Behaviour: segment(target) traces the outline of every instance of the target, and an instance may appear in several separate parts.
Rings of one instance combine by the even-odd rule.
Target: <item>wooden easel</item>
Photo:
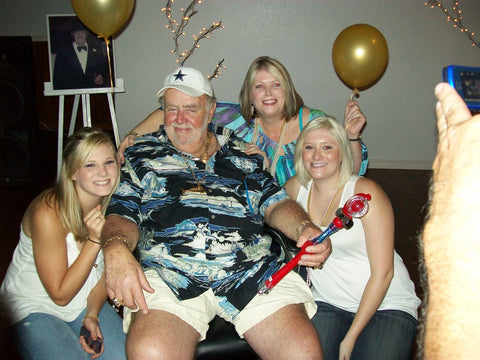
[[[125,92],[124,82],[123,79],[116,79],[115,83],[115,87],[111,88],[71,89],[73,90],[54,90],[52,82],[44,82],[44,96],[59,96],[58,132],[57,151],[57,176],[58,176],[61,168],[63,145],[64,117],[64,112],[65,96],[72,95],[74,96],[74,101],[71,115],[68,135],[70,136],[74,131],[80,99],[82,100],[82,107],[83,127],[92,126],[90,106],[90,94],[98,94],[105,93],[107,96],[112,124],[116,144],[117,148],[120,142],[119,137],[118,128],[113,100],[113,93]]]

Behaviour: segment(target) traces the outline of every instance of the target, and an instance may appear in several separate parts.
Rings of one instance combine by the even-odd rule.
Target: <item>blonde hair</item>
[[[344,185],[348,180],[353,171],[353,157],[346,131],[333,117],[322,117],[315,118],[308,122],[298,137],[294,154],[294,165],[296,174],[301,185],[307,187],[311,179],[311,176],[305,168],[303,163],[302,156],[305,140],[309,133],[315,130],[322,129],[328,130],[338,143],[340,150],[341,165],[340,172],[339,187]]]
[[[276,59],[266,56],[262,56],[255,59],[250,66],[245,77],[240,93],[239,99],[241,114],[247,122],[256,116],[256,111],[252,111],[251,89],[254,84],[255,77],[260,70],[266,70],[275,78],[279,80],[286,96],[285,104],[282,115],[286,121],[289,121],[296,116],[300,109],[304,105],[304,101],[295,89],[293,82],[285,66]]]
[[[64,145],[62,163],[60,173],[53,188],[45,192],[45,199],[48,205],[56,208],[57,213],[63,226],[72,233],[77,241],[85,241],[88,236],[88,231],[86,226],[83,221],[83,216],[81,204],[72,178],[75,172],[79,169],[87,162],[93,151],[100,145],[105,144],[110,145],[115,155],[116,149],[109,135],[100,129],[92,127],[85,127],[78,130],[67,139]],[[102,212],[104,213],[110,201],[111,195],[118,185],[120,176],[119,172],[112,192],[109,196],[105,196],[102,202]]]

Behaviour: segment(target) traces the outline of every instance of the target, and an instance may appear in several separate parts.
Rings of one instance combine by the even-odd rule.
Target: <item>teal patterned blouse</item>
[[[218,102],[217,107],[212,122],[217,126],[224,127],[233,130],[236,136],[242,139],[247,143],[251,141],[254,133],[254,126],[253,122],[247,123],[240,113],[240,108],[239,104],[224,102]],[[295,174],[294,165],[294,153],[296,141],[283,145],[284,155],[280,156],[276,167],[275,178],[282,187],[286,181]],[[275,153],[277,143],[265,135],[260,127],[259,135],[257,141],[257,145],[267,156],[271,164]],[[362,141],[362,163],[359,175],[364,175],[368,165],[368,157],[367,148]],[[323,111],[309,108],[309,116],[308,121],[320,116],[327,116]],[[300,132],[303,128],[302,113],[300,110],[299,123]]]

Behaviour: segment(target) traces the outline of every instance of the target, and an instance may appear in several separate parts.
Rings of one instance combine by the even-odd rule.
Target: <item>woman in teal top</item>
[[[239,104],[229,103],[217,103],[217,107],[212,122],[217,126],[228,128],[234,130],[235,134],[246,142],[251,144],[255,143],[258,150],[264,154],[268,160],[268,164],[272,164],[278,147],[278,143],[268,137],[262,129],[260,124],[256,141],[253,141],[255,132],[255,123],[254,119],[249,125],[240,114],[240,108]],[[293,163],[296,140],[292,142],[282,145],[283,155],[279,155],[276,165],[274,175],[281,186],[291,177],[295,174]],[[320,110],[308,108],[308,114],[307,122],[316,117],[326,115]],[[303,120],[304,106],[299,112],[297,125],[300,132],[303,128],[304,122]],[[366,157],[363,173],[365,172],[368,161],[368,157]],[[256,152],[254,147],[250,147],[251,153]]]
[[[233,130],[237,136],[248,143],[245,150],[246,154],[260,154],[266,158],[265,165],[281,186],[294,174],[293,158],[296,141],[304,125],[314,118],[320,116],[326,116],[324,112],[306,107],[303,100],[294,88],[293,82],[287,70],[278,60],[266,56],[262,56],[255,59],[250,66],[245,77],[240,93],[240,104],[226,103],[218,103],[212,122],[216,126],[226,127]],[[361,141],[360,134],[366,120],[356,101],[350,101],[346,105],[344,123],[349,137],[354,159],[354,173],[364,174],[368,164],[367,148]],[[157,130],[159,125],[163,123],[163,110],[156,110],[140,124],[128,133],[120,145],[118,152],[121,159],[125,148],[133,143],[135,136],[152,132]]]

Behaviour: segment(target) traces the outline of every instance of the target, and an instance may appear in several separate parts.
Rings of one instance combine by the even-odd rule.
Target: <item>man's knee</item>
[[[162,355],[162,351],[166,350],[161,341],[155,341],[155,337],[153,331],[149,331],[145,329],[138,331],[138,327],[136,327],[134,321],[127,337],[126,350],[128,359],[167,359]]]
[[[303,304],[294,304],[283,307],[248,330],[244,335],[247,340],[262,358],[269,359],[290,359],[297,358],[318,360],[322,358],[322,352],[319,338],[305,311]],[[282,339],[280,344],[277,339]]]
[[[199,339],[199,334],[189,325],[176,316],[164,311],[150,309],[149,314],[135,313],[127,339],[127,355],[128,359],[149,359],[162,360],[193,359],[195,349]]]
[[[147,339],[140,337],[134,337],[128,336],[127,341],[126,348],[127,358],[132,360],[141,359],[168,359],[162,353],[165,349],[161,346],[160,342],[156,342],[144,341]]]

